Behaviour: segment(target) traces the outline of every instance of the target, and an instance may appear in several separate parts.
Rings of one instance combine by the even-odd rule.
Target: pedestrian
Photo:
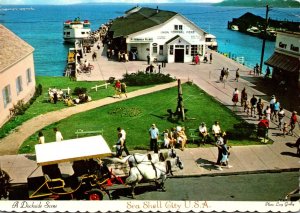
[[[155,152],[153,153],[158,153],[158,145],[157,143],[159,135],[159,131],[155,124],[152,124],[150,130],[149,128],[150,142],[150,150],[153,151]]]
[[[122,153],[124,150],[127,156],[130,155],[130,154],[127,148],[126,143],[127,142],[126,139],[126,132],[123,128],[119,127],[117,129],[118,133],[118,137],[120,133],[121,135],[121,143],[122,141],[121,146],[122,150],[121,152],[121,156],[122,154]]]
[[[122,158],[122,154],[123,150],[124,141],[122,137],[122,133],[118,132],[118,140],[116,144],[116,157],[121,158]]]
[[[239,92],[237,88],[236,87],[233,93],[232,100],[233,104],[234,102],[233,109],[232,109],[233,111],[235,107],[236,108],[238,101]]]
[[[147,57],[147,64],[150,65],[150,54],[148,54]]]
[[[115,83],[114,88],[115,86],[115,96],[113,97],[119,96],[120,99],[121,97],[121,84],[120,80],[117,80]]]
[[[216,142],[217,140],[219,135],[220,137],[221,133],[221,128],[218,121],[214,121],[216,122],[212,125],[212,135],[214,136],[215,140]]]
[[[236,71],[236,76],[235,81],[236,79],[237,83],[240,76],[239,71],[239,67]]]
[[[212,53],[210,53],[210,65],[212,62],[213,58],[212,57]]]
[[[269,78],[271,73],[270,70],[269,66],[267,66],[266,70],[265,79]]]
[[[259,117],[258,120],[261,120],[263,115],[264,104],[261,99],[260,97],[257,103],[257,113]]]
[[[204,58],[203,62],[207,63],[208,61],[208,56],[207,51],[204,56]]]
[[[121,94],[124,94],[127,99],[127,86],[125,82],[122,82],[121,85]]]
[[[272,95],[271,97],[270,104],[271,114],[273,117],[274,109],[274,105],[276,101],[276,99],[275,95]]]
[[[199,127],[199,135],[201,139],[201,141],[204,145],[207,140],[207,136],[208,138],[209,134],[207,130],[207,129],[206,125],[203,121]],[[200,143],[197,145],[200,146]]]
[[[40,144],[44,144],[45,142],[45,138],[41,130],[40,132],[39,130],[38,135],[38,143]]]
[[[217,140],[215,144],[217,146],[218,150],[218,155],[216,165],[219,170],[222,170],[221,165],[221,161],[223,156],[223,152],[222,154],[223,149],[222,147],[224,143],[224,139],[220,136],[222,135],[218,135]]]
[[[227,168],[231,168],[232,166],[229,165],[229,157],[230,153],[229,149],[232,147],[228,146],[228,141],[226,133],[224,133],[223,136],[223,145],[221,145],[222,151],[222,158],[220,162],[221,166],[227,166]]]
[[[280,109],[280,104],[278,100],[278,98],[274,104],[274,110],[273,108],[274,112],[273,110],[272,121],[275,116],[275,121],[278,122],[278,113]]]
[[[54,130],[56,139],[56,142],[59,142],[63,140],[63,137],[61,133],[58,129],[58,128],[55,127],[53,130]]]
[[[200,65],[199,61],[200,63],[199,55],[197,54],[194,58],[195,65],[197,65],[199,63]]]
[[[53,94],[53,100],[54,104],[56,104],[58,100],[58,95],[56,89]]]
[[[241,107],[244,107],[244,112],[245,110],[245,104],[248,98],[247,97],[247,93],[245,87],[244,87],[241,93]]]
[[[220,74],[220,81],[223,82],[224,81],[224,77],[226,73],[225,68],[223,67]]]
[[[95,52],[93,52],[92,57],[93,62],[95,60],[97,60],[97,53]]]
[[[226,81],[229,75],[229,68],[226,68],[225,73],[225,75]]]
[[[270,106],[267,106],[265,110],[265,113],[264,113],[266,117],[266,118],[269,122],[270,124],[271,118],[271,110]]]
[[[285,113],[285,112],[283,108],[284,107],[280,107],[280,109],[278,113],[279,122],[278,126],[280,130],[280,132],[283,128]]]
[[[255,119],[256,117],[256,113],[257,103],[257,99],[253,93],[253,97],[250,99],[251,107],[251,117],[252,115]]]
[[[76,53],[76,58],[78,63],[80,63],[81,56],[78,50]]]
[[[291,115],[289,126],[291,127],[289,131],[289,134],[290,132],[292,136],[294,135],[294,131],[297,121],[298,123],[297,113],[298,112],[294,111],[292,113],[292,117]]]

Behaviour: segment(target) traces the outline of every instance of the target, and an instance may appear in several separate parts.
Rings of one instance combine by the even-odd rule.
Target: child
[[[246,111],[248,118],[250,115],[251,109],[251,105],[249,101],[247,100],[245,103],[244,108],[245,113]]]
[[[283,125],[283,131],[282,129],[283,133],[284,138],[285,136],[288,132],[288,126],[287,122],[284,122]]]

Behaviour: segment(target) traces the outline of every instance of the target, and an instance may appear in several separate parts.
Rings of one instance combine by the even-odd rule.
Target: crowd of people
[[[281,131],[283,136],[289,134],[293,136],[295,127],[298,122],[297,111],[293,111],[291,117],[288,119],[286,119],[285,111],[278,98],[277,99],[275,95],[272,95],[270,100],[268,104],[265,105],[261,99],[262,98],[257,98],[254,94],[249,100],[247,93],[246,88],[244,88],[241,93],[241,106],[247,114],[249,117],[258,118],[259,121],[263,119],[269,120],[268,121],[268,123],[272,122],[276,124],[278,129]],[[236,105],[236,99],[234,102],[234,97],[233,99],[234,105]],[[233,97],[236,93],[236,89],[235,89]]]

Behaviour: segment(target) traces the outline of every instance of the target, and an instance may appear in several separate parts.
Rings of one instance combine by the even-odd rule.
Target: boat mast
[[[267,34],[268,21],[268,17],[269,7],[270,6],[266,5],[266,15],[264,29],[263,38],[262,49],[261,53],[260,68],[260,73],[262,73],[262,68],[264,56],[265,46]]]

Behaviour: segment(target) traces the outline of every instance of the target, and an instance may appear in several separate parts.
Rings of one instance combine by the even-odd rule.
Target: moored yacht
[[[218,45],[216,40],[216,36],[215,36],[211,34],[206,34],[205,37],[205,42],[208,48],[212,49],[210,50],[216,50],[217,52]]]
[[[81,40],[81,39],[89,37],[89,36],[91,32],[91,26],[89,21],[87,20],[81,21],[80,18],[75,18],[73,21],[69,20],[65,21],[63,27],[63,36],[65,41],[68,42],[74,42],[77,40]]]

